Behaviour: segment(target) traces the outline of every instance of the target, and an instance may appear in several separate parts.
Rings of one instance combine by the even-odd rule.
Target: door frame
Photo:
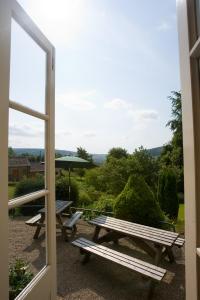
[[[44,196],[46,200],[47,215],[46,226],[46,265],[33,279],[16,299],[25,299],[30,300],[37,299],[52,300],[56,299],[57,290],[56,289],[56,235],[55,212],[55,50],[53,46],[22,8],[16,0],[0,0],[0,124],[1,122],[0,131],[1,140],[0,147],[0,234],[1,245],[0,252],[1,277],[0,284],[0,291],[1,299],[9,299],[8,260],[8,239],[9,235],[8,224],[8,209],[11,209]],[[43,120],[45,124],[45,189],[8,201],[8,136],[9,114],[9,108]],[[11,31],[11,20],[14,19],[23,29],[46,53],[46,105],[44,114],[9,99],[10,65]]]
[[[184,164],[185,203],[185,237],[186,241],[185,246],[185,266],[186,288],[186,299],[189,300],[191,299],[196,300],[200,298],[200,260],[198,247],[200,247],[200,222],[199,218],[200,208],[200,151],[200,69],[199,61],[200,57],[200,38],[197,32],[197,18],[200,18],[200,15],[197,14],[196,1],[194,0],[177,0],[178,31],[179,41],[180,72],[181,82],[182,104],[183,130]]]

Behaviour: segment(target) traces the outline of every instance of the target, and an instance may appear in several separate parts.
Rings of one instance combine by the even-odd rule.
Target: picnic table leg
[[[94,234],[92,239],[95,243],[96,242],[98,241],[98,237],[101,229],[101,227],[97,226],[95,228]]]
[[[83,251],[85,250],[80,250],[80,253],[85,255],[84,256],[84,257],[82,261],[83,264],[87,263],[89,261],[91,254],[87,252]],[[99,241],[98,240],[98,237],[101,229],[98,225],[97,227],[96,225],[94,233],[92,240],[95,242]]]
[[[154,260],[155,265],[158,265],[162,257],[163,247],[159,246],[156,246],[156,252]],[[152,299],[154,292],[154,290],[156,286],[156,282],[155,280],[151,280],[150,282],[148,294],[148,300]]]
[[[38,237],[40,233],[42,226],[39,224],[43,224],[45,219],[45,215],[42,215],[40,221],[38,222],[37,227],[35,233],[33,237],[33,239],[38,239]]]
[[[171,263],[175,262],[175,259],[172,248],[170,247],[166,247],[166,250],[165,250],[170,262]]]
[[[135,244],[144,251],[151,257],[154,258],[156,254],[155,249],[153,248],[144,241],[143,240],[136,237],[130,237],[129,240]]]

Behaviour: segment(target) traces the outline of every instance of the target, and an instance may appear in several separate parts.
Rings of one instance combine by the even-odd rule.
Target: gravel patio
[[[81,257],[78,249],[73,247],[69,242],[64,242],[59,231],[57,234],[57,267],[58,289],[58,300],[64,299],[103,300],[130,300],[141,300],[146,299],[148,288],[148,281],[139,275],[117,265],[111,262],[95,256],[92,257],[89,263],[83,266],[80,262]],[[31,270],[36,274],[45,264],[45,235],[43,230],[38,240],[33,240],[33,235],[36,228],[25,225],[26,217],[10,218],[9,253],[10,262],[12,262],[17,258],[22,258],[29,262]],[[176,300],[181,300],[185,299],[185,277],[184,254],[184,249],[175,248],[176,264],[171,264],[167,261],[163,261],[161,266],[174,273],[175,277],[170,285],[162,283],[157,286],[155,292],[153,299],[158,299],[167,300],[171,299]],[[140,251],[127,240],[120,240],[119,245],[109,245],[113,248],[127,254],[150,261],[145,253]],[[81,219],[78,224],[78,230],[76,236],[83,236],[91,239],[94,229],[91,225]]]

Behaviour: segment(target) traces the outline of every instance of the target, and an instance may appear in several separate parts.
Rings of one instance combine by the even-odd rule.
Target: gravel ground
[[[83,266],[81,263],[81,257],[78,249],[73,247],[69,242],[64,242],[59,231],[57,234],[57,267],[58,289],[58,299],[61,300],[67,299],[96,300],[145,300],[147,296],[149,282],[139,275],[113,263],[92,255],[90,262]],[[38,240],[33,240],[33,236],[35,228],[25,225],[25,218],[20,217],[10,220],[9,251],[10,262],[12,262],[17,258],[22,258],[29,262],[31,270],[36,274],[45,264],[45,238],[44,229],[42,229],[40,236]],[[161,266],[174,273],[175,277],[170,285],[162,283],[156,287],[153,299],[158,299],[167,300],[171,299],[176,300],[181,300],[185,299],[185,287],[184,249],[180,249],[176,248],[174,252],[176,257],[176,263],[171,264],[163,259]],[[119,245],[115,245],[109,244],[108,246],[120,251],[145,260],[150,261],[145,253],[143,253],[128,241],[129,240],[120,240]],[[94,228],[83,221],[79,221],[78,226],[77,236],[83,236],[91,239]]]

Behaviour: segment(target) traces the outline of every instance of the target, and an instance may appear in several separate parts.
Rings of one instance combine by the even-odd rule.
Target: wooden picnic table
[[[66,237],[65,234],[66,229],[62,218],[62,214],[66,211],[68,211],[68,212],[71,217],[71,213],[69,209],[73,202],[72,201],[68,201],[56,200],[56,217],[57,225],[56,223],[57,228],[60,228],[64,237]],[[42,227],[45,227],[45,222],[46,208],[43,208],[39,210],[37,215],[30,219],[31,220],[26,221],[26,224],[32,226],[36,226],[36,228],[35,233],[33,238],[36,239],[37,239],[40,233]]]
[[[130,241],[134,242],[136,245],[147,253],[154,259],[154,264],[158,265],[162,257],[168,256],[171,263],[175,260],[173,253],[172,248],[175,244],[179,234],[177,233],[156,228],[139,224],[138,224],[102,215],[88,222],[93,225],[95,225],[95,229],[93,237],[93,241],[99,244],[106,242],[113,241],[117,243],[119,239],[123,238],[128,237]],[[99,237],[99,232],[103,228],[107,231],[104,235]],[[90,257],[86,258],[86,260]]]

